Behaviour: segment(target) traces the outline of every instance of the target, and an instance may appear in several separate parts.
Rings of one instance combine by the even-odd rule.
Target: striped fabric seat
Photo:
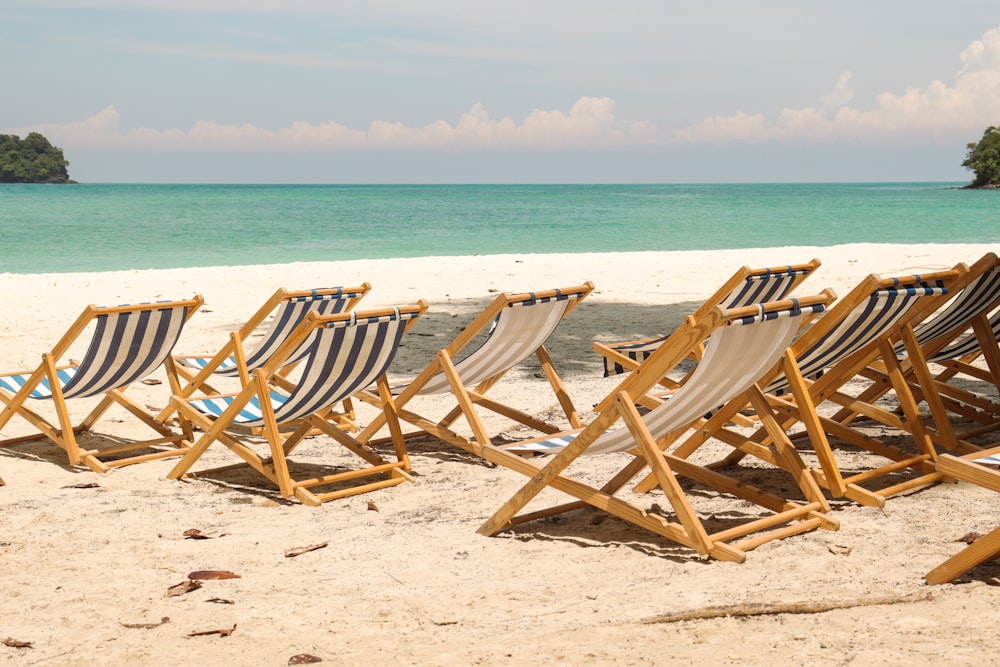
[[[1000,264],[976,278],[957,295],[942,312],[915,327],[914,331],[917,342],[922,346],[942,337],[955,334],[968,327],[973,318],[980,314],[995,309],[1000,302]],[[941,358],[956,358],[969,352],[960,353],[951,353]],[[1000,316],[995,316],[999,328]],[[897,344],[897,350],[902,352],[902,346]],[[958,345],[956,349],[967,349],[962,345]]]
[[[472,386],[516,366],[530,356],[545,343],[568,312],[586,294],[582,292],[564,293],[558,289],[551,295],[539,298],[532,292],[529,298],[512,302],[496,316],[482,345],[454,364],[454,369],[464,385]],[[417,395],[430,395],[451,392],[451,385],[444,373],[439,373],[420,386]],[[406,384],[394,386],[393,391],[398,394],[406,388]]]
[[[986,341],[991,354],[997,351],[996,342],[1000,333],[1000,313],[993,313],[1000,305],[1000,258],[994,253],[987,253],[973,264],[953,285],[950,291],[954,294],[944,307],[935,312],[916,315],[911,339],[897,341],[893,349],[907,381],[918,388],[933,415],[935,429],[929,432],[936,444],[950,450],[975,448],[969,438],[999,427],[1000,406],[983,396],[948,381],[954,375],[962,373],[1000,386],[1000,377],[991,374],[990,367],[998,367],[997,363],[988,364],[984,370],[970,364],[981,352],[980,343]],[[891,389],[884,359],[878,358],[861,373],[873,383],[859,397],[863,404],[873,403],[889,393]],[[834,421],[847,425],[861,416],[859,412],[846,405],[831,417]],[[950,417],[951,413],[976,424],[971,428],[963,426],[964,432],[958,432]],[[935,378],[927,362],[933,362],[944,367]]]
[[[336,287],[322,290],[313,289],[309,293],[288,297],[280,303],[262,340],[252,351],[246,354],[246,366],[249,371],[261,366],[274,354],[308,312],[313,311],[323,315],[345,312],[363,293],[357,288]],[[239,374],[236,358],[229,355],[221,361],[214,372],[220,375],[234,377]],[[179,356],[176,360],[181,365],[197,370],[202,370],[212,361],[212,357]],[[307,349],[298,349],[288,359],[288,364],[297,363],[307,354]]]
[[[145,415],[145,410],[125,397],[121,390],[165,365],[171,388],[178,384],[170,355],[182,332],[185,324],[204,301],[199,295],[188,301],[147,303],[105,308],[89,307],[46,358],[41,367],[32,372],[22,372],[0,375],[0,395],[7,406],[0,415],[0,427],[17,413],[38,427],[40,435],[49,437],[66,450],[72,464],[83,463],[94,470],[104,472],[108,468],[179,453],[182,438],[171,431],[165,424]],[[114,450],[144,449],[153,444],[172,443],[176,448],[158,454],[122,458],[107,463],[98,458],[99,451],[81,452],[76,443],[73,426],[66,421],[57,428],[38,415],[20,409],[27,398],[54,400],[59,404],[68,399],[106,395],[111,399],[100,404],[74,430],[86,430],[115,402],[120,403],[163,437],[130,446],[117,446]],[[80,363],[57,365],[75,339],[92,325],[93,331],[89,347]],[[61,405],[57,410],[61,423],[69,416]]]
[[[798,369],[803,377],[814,378],[829,368],[892,331],[917,303],[921,297],[940,296],[948,293],[941,280],[932,284],[922,283],[876,290],[863,302],[857,305],[852,312],[840,320],[836,326],[812,346],[802,351],[798,358]],[[788,378],[780,376],[765,387],[765,392],[781,394],[788,389]]]
[[[280,424],[293,421],[332,406],[373,383],[376,378],[384,373],[394,357],[407,323],[418,315],[413,313],[403,315],[396,312],[390,315],[366,317],[359,320],[353,312],[347,320],[339,320],[317,329],[292,354],[304,354],[306,359],[305,371],[291,394],[287,397],[271,390],[268,394],[275,420]],[[213,418],[220,418],[236,399],[233,395],[188,401],[191,407]],[[252,427],[265,425],[258,395],[253,397],[232,419],[232,423]]]
[[[479,532],[490,536],[516,525],[542,519],[587,506],[606,512],[714,558],[742,563],[748,550],[766,542],[819,528],[836,529],[837,523],[826,515],[830,508],[817,483],[787,438],[771,447],[754,447],[750,452],[767,463],[784,467],[801,496],[791,500],[675,455],[674,447],[688,433],[711,434],[719,424],[703,418],[704,413],[718,409],[737,411],[749,402],[760,407],[765,399],[756,383],[780,361],[804,321],[823,312],[834,296],[830,293],[793,300],[785,300],[736,309],[715,308],[692,325],[691,334],[710,341],[706,353],[687,381],[670,398],[641,416],[635,402],[657,384],[662,373],[689,354],[689,341],[673,339],[660,348],[595,407],[596,417],[585,427],[547,435],[513,445],[485,445],[482,452],[486,459],[527,476],[527,482],[479,528]],[[673,511],[651,507],[648,502],[636,503],[617,494],[642,472],[648,470]],[[739,510],[727,516],[724,529],[714,532],[693,504],[705,486],[716,503],[728,499],[738,503]],[[625,466],[604,483],[595,480],[598,470],[584,471],[583,456],[616,452],[629,452]],[[569,494],[575,501],[541,509],[525,509],[545,489]],[[777,434],[783,434],[769,409],[759,416]]]
[[[738,308],[764,302],[771,302],[783,299],[819,266],[818,259],[807,264],[767,268],[753,270],[743,267],[725,284],[722,295],[716,292],[694,316],[695,320],[709,309],[718,305],[725,308]],[[673,334],[642,341],[636,341],[595,347],[595,351],[602,355],[605,377],[629,372],[634,366],[647,358]],[[624,365],[613,355],[605,354],[605,347],[634,362],[629,368]]]
[[[149,311],[101,313],[96,318],[96,329],[86,355],[77,367],[62,368],[57,371],[63,397],[68,399],[98,395],[112,389],[126,386],[152,373],[163,363],[178,340],[187,317],[186,305]],[[0,377],[0,385],[15,394],[32,378],[30,373]],[[47,378],[43,378],[31,392],[30,397],[38,399],[52,399],[52,389]]]
[[[940,476],[929,475],[936,455],[933,440],[892,346],[899,339],[908,340],[916,319],[943,306],[953,285],[967,273],[967,266],[960,265],[948,271],[884,279],[874,274],[865,279],[795,340],[788,354],[795,361],[765,383],[764,390],[773,409],[781,415],[787,429],[799,424],[803,430],[792,439],[807,435],[820,467],[814,472],[819,483],[835,497],[845,497],[865,505],[882,507],[889,497],[940,481]],[[912,436],[912,447],[900,446],[870,431],[853,428],[849,422],[832,418],[819,407],[828,403],[854,411],[898,433]],[[896,394],[901,413],[875,404],[866,393],[872,387],[884,390],[883,383],[865,383],[868,368],[880,357],[886,365],[884,384]],[[858,471],[854,462],[846,475],[829,437],[875,455],[866,469]],[[723,432],[734,442],[767,443],[774,435],[760,426],[750,437],[729,428]],[[936,418],[941,411],[931,395],[932,411]],[[890,482],[877,488],[878,479],[889,478]],[[736,461],[730,456],[723,464],[730,464]],[[907,479],[902,472],[914,473]]]
[[[712,333],[705,355],[687,382],[661,404],[642,417],[654,439],[683,428],[746,391],[777,362],[791,343],[803,315],[818,315],[826,309],[822,303],[800,308],[796,299],[792,299],[793,307],[779,311],[750,314],[734,320]],[[623,451],[635,448],[635,440],[628,428],[620,428],[603,433],[582,454],[592,454]],[[505,447],[506,451],[551,453],[559,451],[571,442],[576,434],[562,434],[554,438]]]
[[[416,427],[407,437],[427,433],[477,455],[489,438],[478,410],[489,410],[540,432],[556,432],[557,428],[517,407],[502,403],[486,394],[505,374],[532,355],[536,357],[569,423],[577,427],[580,423],[577,412],[545,348],[560,322],[593,290],[593,284],[588,282],[578,286],[515,294],[502,293],[447,346],[443,349],[413,381],[392,386],[401,419]],[[455,400],[454,408],[441,418],[430,418],[417,413],[410,403],[415,397],[451,394]],[[359,437],[367,442],[385,423],[378,418],[364,429]],[[468,425],[472,435],[457,431],[453,426],[461,417]],[[357,397],[370,402],[377,400],[372,392],[363,392]]]
[[[973,355],[982,350],[979,339],[972,332],[965,335],[951,344],[943,348],[928,358],[928,361],[938,362],[954,360]],[[995,340],[1000,341],[1000,311],[992,315],[989,319],[989,324]]]
[[[412,306],[324,315],[314,310],[305,314],[274,356],[256,370],[239,394],[188,398],[178,394],[171,398],[171,406],[205,432],[167,476],[175,479],[184,475],[213,442],[220,442],[277,485],[281,494],[314,506],[328,500],[389,486],[408,480],[409,462],[385,373],[398,349],[404,332],[426,311],[427,303],[422,301]],[[330,407],[375,384],[384,423],[388,421],[396,460],[389,462],[370,448],[368,442],[358,440],[328,420]],[[306,480],[291,478],[287,457],[309,432],[324,432],[370,465],[363,469],[318,476]],[[300,355],[305,368],[288,395],[273,390],[272,380],[288,362],[288,356]],[[230,426],[260,428],[268,444],[269,456],[258,455],[244,431],[229,431]],[[350,482],[349,487],[316,493],[310,488]],[[360,485],[356,480],[371,476],[382,478]]]

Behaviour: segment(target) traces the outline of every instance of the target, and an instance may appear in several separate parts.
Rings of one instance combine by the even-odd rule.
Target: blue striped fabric
[[[982,350],[979,342],[974,333],[970,333],[948,346],[944,348],[930,358],[929,361],[944,361],[958,359]],[[989,321],[995,340],[1000,341],[1000,312],[993,314]]]
[[[97,316],[97,325],[88,350],[73,376],[61,389],[65,398],[94,396],[116,388],[125,386],[150,374],[164,362],[179,338],[187,317],[187,307],[177,307],[164,309],[105,313]]]
[[[972,319],[1000,298],[1000,266],[976,278],[951,301],[945,309],[931,319],[916,327],[914,331],[918,343],[924,345],[938,337],[946,334],[963,324],[967,326]],[[897,352],[903,352],[903,347],[901,343],[897,345]]]
[[[182,306],[161,309],[99,313],[95,318],[96,324],[90,344],[84,358],[77,366],[56,370],[64,398],[88,397],[126,386],[150,374],[165,361],[179,338],[187,318],[187,308]],[[23,387],[31,373],[0,377],[0,386],[15,393]],[[38,399],[49,399],[53,397],[52,388],[47,378],[43,378],[29,396]]]
[[[794,270],[789,266],[786,270],[774,271],[769,269],[764,273],[747,277],[743,285],[732,291],[720,304],[726,308],[737,308],[765,302],[782,300],[789,293],[796,279],[810,272],[806,270]],[[644,361],[664,342],[668,339],[670,335],[665,335],[650,340],[609,346],[637,363]],[[604,377],[625,373],[629,370],[605,356],[603,360],[604,368]]]
[[[247,369],[251,371],[264,365],[310,311],[314,311],[321,315],[337,314],[344,311],[351,298],[357,296],[357,292],[343,292],[338,286],[336,294],[320,294],[314,289],[312,295],[288,299],[279,306],[263,339],[246,357]],[[234,377],[240,374],[235,358],[231,357],[223,361],[215,373],[223,376]],[[177,363],[200,370],[207,366],[212,357],[177,357]],[[300,347],[287,359],[287,364],[299,362],[307,353],[306,347]]]
[[[947,290],[939,285],[918,284],[913,286],[877,290],[843,319],[829,332],[810,348],[798,354],[798,368],[805,378],[814,378],[833,365],[876,340],[891,330],[909,311],[918,301],[920,297],[946,294]],[[768,385],[765,391],[779,393],[788,389],[787,377],[781,376]]]
[[[301,378],[289,397],[271,398],[276,420],[280,423],[293,421],[330,407],[371,384],[387,369],[395,355],[407,322],[420,314],[397,314],[359,319],[353,312],[351,319],[314,330],[303,346],[306,350],[305,367]],[[192,406],[209,416],[219,416],[232,402],[233,398],[221,398],[222,403],[204,400],[190,401]],[[260,405],[247,407],[235,421],[250,427],[263,425]]]
[[[208,399],[201,399],[190,401],[190,405],[203,414],[216,418],[220,417],[225,410],[231,405],[235,397],[231,396],[221,396]],[[261,406],[258,397],[254,396],[246,406],[238,413],[233,422],[239,424],[246,424],[252,422],[259,422],[262,418]],[[276,410],[288,400],[285,395],[270,391],[270,399],[272,407]]]
[[[0,386],[9,391],[16,394],[24,386],[31,375],[29,372],[25,374],[13,375],[0,377]],[[32,399],[52,399],[52,392],[48,378],[43,377],[41,381],[29,395]],[[77,368],[69,367],[71,368],[57,369],[57,375],[61,387],[65,385],[77,372]]]

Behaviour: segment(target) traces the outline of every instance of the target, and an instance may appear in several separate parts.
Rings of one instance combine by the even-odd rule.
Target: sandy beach
[[[526,480],[431,438],[411,442],[414,482],[309,508],[283,498],[264,478],[239,471],[186,481],[166,480],[172,459],[116,469],[103,475],[67,465],[64,452],[47,440],[0,450],[0,564],[0,636],[31,646],[0,645],[0,665],[286,665],[294,655],[312,655],[329,664],[502,665],[543,664],[795,664],[828,665],[1000,664],[991,631],[1000,619],[1000,562],[983,566],[951,585],[926,586],[923,574],[962,548],[961,536],[1000,526],[1000,497],[969,484],[945,484],[893,499],[882,510],[835,502],[839,531],[818,531],[764,544],[740,564],[714,561],[616,519],[585,510],[486,538],[475,529]],[[592,341],[615,342],[669,332],[740,266],[785,265],[819,258],[823,265],[798,291],[812,295],[827,287],[843,296],[869,272],[889,275],[926,272],[975,261],[993,245],[854,245],[711,251],[422,258],[74,274],[0,274],[4,303],[0,372],[32,369],[88,303],[105,305],[205,295],[205,307],[187,324],[176,353],[214,353],[278,286],[299,289],[372,282],[364,307],[430,302],[430,309],[405,338],[389,377],[403,381],[417,373],[500,291],[520,292],[594,282],[596,289],[561,325],[547,347],[578,409],[586,414],[618,381],[602,377]],[[556,402],[533,359],[495,388],[498,398],[538,415],[550,415]],[[330,466],[342,456],[330,440],[318,436],[299,448],[302,462]],[[173,597],[167,590],[197,570],[227,570],[239,578],[205,581],[201,589]],[[139,437],[124,413],[101,422],[92,438]],[[152,409],[166,405],[166,384],[133,386],[128,393]],[[238,462],[226,448],[214,445],[196,468]],[[503,433],[511,423],[494,415],[486,420],[491,434]],[[2,430],[5,438],[28,432],[16,418]],[[327,542],[325,547],[290,558],[285,550]],[[594,460],[595,471],[614,470],[618,463]],[[70,403],[72,415],[85,414],[89,402]],[[189,528],[212,535],[214,539],[187,539]],[[51,405],[32,406],[49,416]]]

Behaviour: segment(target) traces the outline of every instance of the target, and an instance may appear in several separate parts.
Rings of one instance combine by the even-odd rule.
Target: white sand
[[[475,529],[525,481],[512,471],[487,465],[443,443],[423,439],[411,447],[416,482],[311,508],[284,501],[263,478],[237,473],[184,482],[165,480],[171,460],[128,466],[103,475],[68,466],[62,452],[47,440],[0,451],[0,573],[0,637],[32,642],[32,648],[0,647],[0,663],[70,665],[112,664],[285,665],[293,654],[313,654],[332,664],[671,664],[801,664],[824,665],[1000,664],[991,630],[1000,619],[1000,588],[982,584],[1000,573],[1000,564],[981,567],[959,584],[928,588],[922,575],[962,547],[957,538],[1000,525],[1000,497],[966,484],[944,485],[889,501],[884,511],[837,503],[838,532],[819,531],[763,545],[739,565],[698,559],[693,552],[616,520],[581,512],[486,539]],[[597,291],[562,324],[548,347],[579,409],[586,410],[616,384],[601,376],[592,340],[617,341],[669,331],[741,265],[762,266],[822,259],[823,267],[799,289],[803,295],[831,287],[843,295],[869,271],[889,275],[942,269],[996,249],[985,245],[854,245],[825,248],[781,248],[725,251],[431,258],[80,274],[0,275],[4,304],[0,369],[11,372],[35,366],[88,302],[103,305],[205,294],[206,306],[187,326],[177,352],[211,353],[275,289],[373,283],[365,306],[403,304],[425,297],[432,308],[406,338],[391,375],[408,378],[489,302],[492,291],[525,291],[594,282]],[[548,413],[554,401],[534,364],[526,364],[495,389],[499,398],[538,414]],[[646,624],[664,614],[739,604],[829,606],[828,611]],[[201,590],[169,598],[167,588],[202,569],[232,570],[241,578],[206,582]],[[300,448],[307,461],[336,464],[341,454],[321,437]],[[120,414],[98,426],[96,438],[143,436]],[[165,404],[164,386],[135,385],[129,393],[153,408]],[[222,446],[214,446],[196,468],[238,460]],[[329,547],[287,559],[285,549],[325,542]],[[183,539],[190,528],[225,534],[212,540]],[[233,634],[189,637],[189,633],[236,626]],[[3,429],[4,437],[26,432],[16,419]],[[503,419],[489,418],[491,434],[511,427]],[[66,488],[90,481],[98,488]],[[88,405],[70,403],[78,416]]]

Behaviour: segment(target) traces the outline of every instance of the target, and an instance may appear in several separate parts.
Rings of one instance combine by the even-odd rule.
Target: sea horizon
[[[0,221],[6,241],[0,249],[0,272],[49,273],[205,266],[255,265],[304,261],[525,253],[568,253],[658,250],[706,250],[749,247],[822,246],[850,243],[985,243],[1000,241],[1000,222],[993,193],[963,188],[967,182],[889,182],[626,184],[268,184],[82,183],[50,188],[40,184],[6,184],[0,188]]]

